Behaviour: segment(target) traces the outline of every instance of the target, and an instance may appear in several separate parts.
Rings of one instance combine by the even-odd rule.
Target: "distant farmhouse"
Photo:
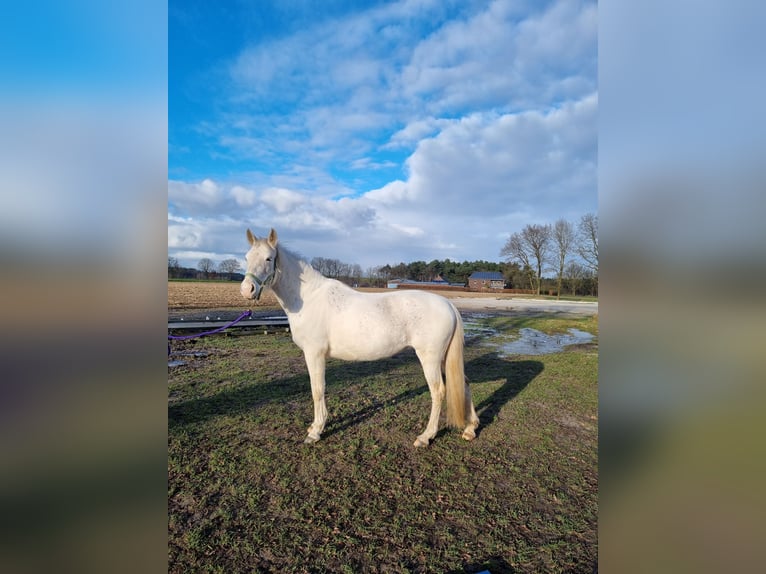
[[[387,288],[392,289],[402,286],[411,286],[434,287],[442,287],[451,285],[439,275],[431,281],[418,281],[406,279],[392,279],[387,282]]]
[[[503,290],[504,286],[504,278],[502,272],[473,272],[468,279],[468,289],[471,291],[480,291]]]

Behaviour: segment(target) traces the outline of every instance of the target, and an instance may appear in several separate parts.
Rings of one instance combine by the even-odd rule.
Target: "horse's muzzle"
[[[263,289],[263,286],[255,284],[254,282],[248,281],[243,281],[240,289],[242,296],[246,299],[252,299],[259,300]]]

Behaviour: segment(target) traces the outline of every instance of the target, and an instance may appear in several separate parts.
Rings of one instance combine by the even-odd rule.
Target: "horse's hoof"
[[[474,431],[472,430],[466,430],[461,435],[463,439],[467,441],[470,441],[474,440],[476,436]]]
[[[422,440],[421,438],[417,438],[415,442],[413,443],[414,447],[427,447],[430,443],[426,440]]]
[[[319,437],[314,437],[310,435],[306,437],[304,441],[305,444],[311,444],[315,443],[319,441]]]

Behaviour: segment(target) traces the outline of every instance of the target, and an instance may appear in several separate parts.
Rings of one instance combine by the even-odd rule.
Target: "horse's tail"
[[[458,310],[452,305],[456,320],[455,328],[445,356],[446,401],[447,405],[446,411],[447,425],[462,429],[466,423],[466,404],[464,362],[464,330],[462,318]]]

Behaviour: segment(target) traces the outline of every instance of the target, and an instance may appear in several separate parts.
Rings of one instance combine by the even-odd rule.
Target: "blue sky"
[[[508,236],[531,223],[551,223],[562,217],[574,222],[585,213],[597,211],[597,11],[595,2],[479,2],[427,0],[376,2],[211,2],[169,2],[168,249],[184,265],[195,266],[201,257],[243,259],[247,226],[260,236],[273,226],[287,245],[309,258],[320,255],[367,267],[421,259],[496,260]]]

